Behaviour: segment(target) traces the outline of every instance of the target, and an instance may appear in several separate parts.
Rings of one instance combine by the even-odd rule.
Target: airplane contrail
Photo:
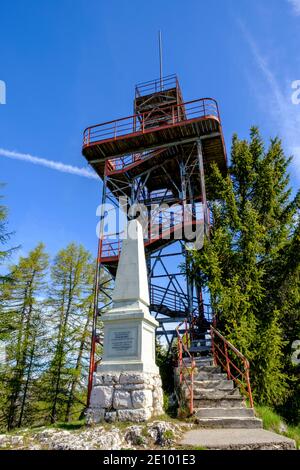
[[[0,154],[1,156],[23,161],[38,165],[44,166],[49,168],[60,172],[67,173],[84,177],[94,179],[99,179],[96,173],[88,168],[78,167],[51,160],[49,160],[31,155],[8,150],[0,148]]]

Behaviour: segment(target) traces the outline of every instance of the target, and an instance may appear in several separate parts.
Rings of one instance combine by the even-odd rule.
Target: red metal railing
[[[160,109],[160,115],[153,116],[153,111],[149,111],[139,114],[99,124],[86,128],[84,132],[83,143],[84,147],[92,143],[109,140],[115,140],[123,136],[131,134],[142,134],[163,127],[168,127],[183,122],[191,121],[199,118],[212,117],[216,118],[220,121],[219,109],[216,100],[208,97],[179,104],[162,106]]]
[[[137,84],[135,88],[135,94],[136,98],[146,95],[153,94],[165,89],[179,88],[179,83],[176,75],[169,75],[164,77],[149,81],[140,83]]]
[[[122,156],[107,160],[107,174],[112,174],[123,170],[128,167],[138,164],[141,162],[154,157],[166,150],[164,149],[160,149],[153,151],[149,151],[131,154]]]
[[[232,379],[246,396],[248,397],[250,406],[252,408],[254,407],[250,381],[250,364],[246,357],[212,326],[211,327],[212,351],[215,365],[220,365],[226,371],[228,379]],[[239,365],[233,362],[233,355],[238,358]]]
[[[194,370],[196,366],[194,358],[190,353],[188,349],[188,345],[190,340],[189,333],[188,322],[186,318],[183,322],[178,325],[176,329],[178,341],[178,361],[179,377],[180,387],[184,383],[187,389],[182,392],[185,394],[185,399],[187,398],[186,393],[188,391],[189,405],[189,411],[192,416],[194,409]],[[180,329],[184,324],[185,330],[182,336],[180,333]],[[185,353],[189,362],[187,364],[183,357],[184,353]]]
[[[184,206],[179,204],[173,205],[163,210],[160,206],[152,210],[151,219],[148,228],[148,233],[145,233],[145,244],[148,245],[158,240],[169,240],[172,234],[177,230],[184,229],[185,225],[195,223],[203,223],[203,210],[201,213],[201,203],[196,203],[200,206],[195,214],[193,214],[191,206],[189,205]],[[101,250],[100,257],[105,258],[117,257],[120,254],[122,246],[122,242],[125,236],[125,231],[121,232],[102,236]]]
[[[122,239],[121,237],[116,240],[110,240],[109,236],[107,237],[103,236],[102,241],[102,247],[100,257],[102,258],[106,258],[117,257],[120,255],[122,244]]]
[[[124,168],[142,160],[142,155],[141,153],[137,153],[135,154],[131,154],[107,160],[107,166],[108,174],[110,174],[116,171],[119,171],[124,169]]]

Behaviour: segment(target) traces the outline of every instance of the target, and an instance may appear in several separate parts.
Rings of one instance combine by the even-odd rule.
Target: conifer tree
[[[45,399],[48,409],[50,423],[60,420],[69,419],[74,399],[75,390],[80,380],[85,341],[87,340],[90,321],[91,295],[92,288],[91,269],[91,255],[81,246],[71,244],[58,253],[54,260],[51,272],[51,285],[49,291],[49,317],[51,321],[53,332],[49,342],[49,354],[51,358],[44,382]]]
[[[48,265],[48,257],[44,250],[43,244],[39,244],[36,248],[29,253],[27,257],[21,257],[17,265],[11,267],[9,274],[12,282],[2,286],[2,297],[3,301],[2,322],[10,327],[11,331],[6,340],[7,361],[2,376],[6,396],[6,400],[3,406],[1,419],[9,430],[23,424],[24,417],[30,404],[34,380],[34,375],[40,365],[36,362],[36,354],[40,347],[39,340],[43,330],[42,311],[43,302],[41,298],[44,286],[46,272]]]
[[[214,223],[210,240],[206,242],[203,251],[193,253],[194,275],[199,285],[209,287],[212,304],[219,318],[219,328],[226,334],[227,338],[247,356],[252,366],[251,376],[256,400],[272,405],[277,405],[286,399],[288,374],[285,366],[284,351],[286,344],[286,325],[290,320],[283,303],[284,273],[290,272],[294,262],[293,281],[295,270],[299,269],[299,255],[293,256],[297,240],[295,226],[295,219],[299,206],[299,195],[292,201],[287,171],[290,159],[285,156],[279,139],[272,139],[267,150],[257,128],[251,128],[250,142],[233,137],[229,174],[223,177],[217,167],[213,167],[208,186],[211,198],[216,200],[212,205]],[[288,254],[293,258],[288,261]]]
[[[79,307],[79,311],[80,319],[75,334],[75,338],[77,347],[76,351],[76,358],[74,362],[74,366],[68,393],[65,417],[65,421],[70,421],[72,418],[72,408],[78,404],[85,408],[86,404],[86,398],[87,382],[89,363],[90,344],[92,332],[91,330],[94,307],[94,263],[90,263],[89,258],[85,270],[85,284],[83,292],[84,296],[82,302]]]
[[[10,238],[12,234],[8,232],[7,227],[7,209],[4,205],[0,204],[0,266],[5,262],[12,249],[6,249],[5,246]],[[0,274],[0,282],[2,283],[6,278],[7,277]],[[1,183],[0,186],[1,188]]]

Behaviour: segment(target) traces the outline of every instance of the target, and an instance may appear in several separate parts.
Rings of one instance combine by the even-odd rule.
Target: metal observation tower
[[[226,172],[226,154],[218,105],[213,98],[203,98],[185,102],[176,75],[171,75],[160,79],[135,85],[134,115],[85,128],[82,153],[88,162],[103,181],[102,203],[116,209],[121,205],[121,211],[129,218],[139,215],[143,223],[145,249],[148,269],[150,292],[150,311],[159,322],[158,337],[163,337],[169,349],[176,335],[176,326],[186,317],[191,325],[207,327],[210,319],[209,307],[204,304],[201,288],[183,274],[187,259],[187,251],[195,239],[190,237],[190,232],[209,235],[210,217],[208,203],[210,196],[205,183],[212,163],[216,163],[222,173]],[[112,288],[122,244],[122,234],[117,227],[115,234],[106,234],[105,228],[108,215],[104,208],[101,215],[96,278],[95,301],[89,390],[95,365],[95,344],[101,340],[101,332],[97,330],[97,319],[110,303]]]

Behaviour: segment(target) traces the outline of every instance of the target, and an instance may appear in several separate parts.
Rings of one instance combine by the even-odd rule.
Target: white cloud
[[[300,16],[300,0],[287,0],[291,5],[293,9],[294,14],[298,16],[299,14]]]
[[[61,162],[53,161],[38,157],[28,154],[21,153],[0,148],[0,154],[1,156],[23,161],[38,165],[44,166],[51,169],[61,172],[76,175],[83,177],[94,179],[99,179],[95,172],[94,172],[88,168],[82,168],[70,165],[65,164]]]
[[[271,66],[261,52],[257,44],[243,23],[239,20],[239,25],[248,44],[256,64],[262,75],[267,86],[266,94],[257,96],[263,103],[266,111],[274,122],[278,130],[277,131],[282,140],[287,151],[294,156],[293,167],[297,174],[298,179],[300,179],[300,137],[299,133],[300,125],[300,105],[293,104],[292,97],[294,91],[292,87],[293,80],[286,80],[289,85],[289,90],[283,90]],[[297,2],[300,8],[300,0]]]

